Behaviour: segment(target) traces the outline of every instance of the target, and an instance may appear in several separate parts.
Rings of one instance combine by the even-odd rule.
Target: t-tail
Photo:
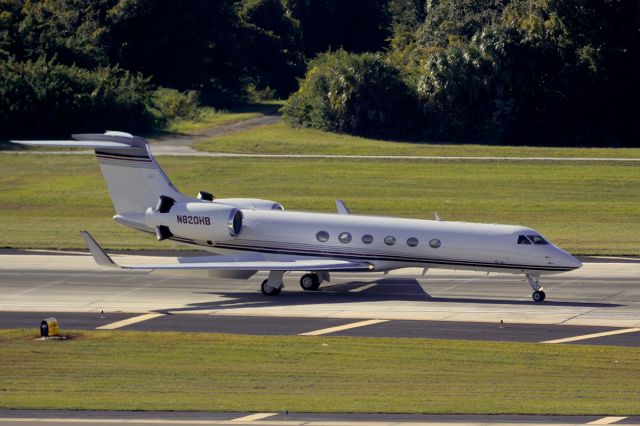
[[[108,131],[103,134],[72,134],[72,140],[64,141],[11,141],[19,144],[35,146],[88,148],[94,148],[116,212],[115,220],[129,226],[148,232],[154,231],[145,225],[144,216],[148,207],[156,206],[161,197],[169,197],[179,203],[195,200],[179,192],[171,182],[151,154],[148,142],[144,139],[124,132]]]

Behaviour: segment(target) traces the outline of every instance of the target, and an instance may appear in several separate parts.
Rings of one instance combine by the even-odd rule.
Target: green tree
[[[427,3],[426,19],[418,31],[417,37],[421,45],[432,47],[445,47],[451,44],[468,42],[474,35],[485,27],[499,20],[504,9],[510,2],[510,0],[434,0]]]
[[[19,23],[21,4],[19,0],[0,0],[0,60],[7,60],[10,55],[18,48],[19,43],[19,39],[17,36],[17,28]]]
[[[116,0],[43,0],[23,2],[20,13],[21,17],[17,32],[18,43],[15,43],[12,52],[19,60],[35,60],[44,55],[48,57],[56,57],[59,63],[69,65],[76,65],[86,68],[109,65],[109,60],[104,48],[105,40],[108,30],[106,23],[106,13]]]
[[[390,18],[387,7],[387,0],[285,0],[286,8],[292,17],[300,22],[302,33],[304,54],[309,58],[315,57],[318,53],[341,48],[351,52],[370,52],[382,50],[386,45],[386,40],[390,35]]]
[[[251,58],[245,55],[245,39],[237,12],[235,0],[194,0],[183,2],[168,0],[120,0],[116,6],[108,11],[111,24],[109,53],[112,61],[126,68],[153,77],[153,83],[182,90],[198,90],[206,102],[215,105],[223,105],[244,101],[244,80]]]
[[[244,0],[239,9],[239,14],[247,40],[244,50],[245,55],[251,59],[248,78],[260,90],[269,88],[274,89],[279,96],[286,97],[297,88],[297,77],[301,77],[304,73],[304,61],[302,53],[301,34],[298,22],[288,16],[280,0]]]

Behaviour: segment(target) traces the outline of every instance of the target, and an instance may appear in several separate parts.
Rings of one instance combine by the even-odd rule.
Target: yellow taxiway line
[[[605,417],[588,423],[586,424],[593,425],[608,425],[625,419],[628,417],[615,417],[611,416],[613,417]]]
[[[557,344],[558,343],[566,343],[597,338],[609,336],[629,333],[636,332],[640,332],[640,328],[628,328],[624,329],[620,329],[606,332],[596,333],[584,335],[565,338],[543,341],[539,343]]]
[[[98,330],[112,330],[120,328],[129,325],[145,321],[159,317],[163,316],[166,314],[156,313],[149,313],[130,318],[120,321],[109,324],[104,325],[96,328]]]
[[[257,420],[259,420],[277,415],[279,413],[257,413],[249,415],[233,419],[232,420],[232,421],[237,422],[249,422]]]
[[[373,320],[369,320],[361,321],[340,326],[331,327],[327,328],[304,333],[300,333],[299,335],[304,336],[312,336],[323,335],[345,330],[367,326],[390,321],[388,320],[371,319]]]

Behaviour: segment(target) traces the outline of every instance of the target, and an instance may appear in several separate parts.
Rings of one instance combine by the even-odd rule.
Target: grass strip
[[[187,194],[195,194],[200,190],[212,192],[218,197],[253,197],[281,201],[288,210],[335,211],[334,199],[343,198],[354,213],[431,219],[435,210],[445,220],[519,224],[533,227],[561,246],[577,254],[640,255],[640,164],[633,163],[511,162],[466,162],[355,160],[321,160],[160,157],[160,162],[176,185]],[[105,184],[95,159],[90,156],[41,155],[0,153],[0,191],[1,221],[0,247],[27,248],[84,248],[78,230],[88,229],[109,249],[170,248],[171,243],[157,243],[154,238],[114,223],[111,218],[114,214]]]
[[[76,338],[69,341],[34,341],[35,332],[23,330],[1,330],[0,338],[0,407],[31,409],[266,411],[323,412],[372,412],[409,413],[631,415],[640,415],[640,371],[637,367],[640,360],[640,350],[635,348],[409,339],[337,337],[261,336],[158,332],[75,332]]]
[[[564,148],[542,147],[498,146],[463,144],[413,143],[398,141],[390,141],[371,139],[310,129],[298,129],[290,127],[283,123],[278,123],[214,138],[196,145],[199,150],[215,152],[286,154],[325,154],[348,155],[398,155],[421,156],[483,156],[534,157],[567,157],[640,158],[640,149],[634,148]]]

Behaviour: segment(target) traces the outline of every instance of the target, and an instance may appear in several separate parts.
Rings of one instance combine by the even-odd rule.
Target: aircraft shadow
[[[448,297],[432,296],[426,292],[416,279],[402,278],[385,278],[380,280],[368,281],[354,281],[332,285],[328,284],[318,291],[310,292],[285,290],[277,297],[267,297],[258,292],[212,291],[199,294],[210,294],[224,297],[223,301],[196,303],[180,308],[158,310],[162,312],[186,312],[204,310],[222,310],[238,308],[276,307],[301,306],[344,303],[396,301],[435,303],[450,303],[496,305],[513,305],[532,306],[535,302],[527,300],[519,300],[461,297]],[[549,300],[542,303],[541,306],[602,308],[616,308],[624,305],[611,303],[558,301]],[[358,292],[350,291],[359,289],[370,284],[377,284]]]

